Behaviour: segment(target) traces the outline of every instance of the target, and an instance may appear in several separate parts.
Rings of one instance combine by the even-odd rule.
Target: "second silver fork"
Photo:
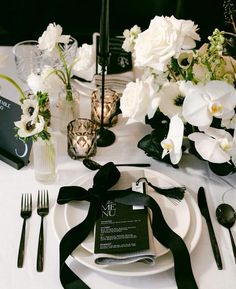
[[[48,190],[40,190],[38,191],[37,208],[37,212],[38,214],[41,218],[41,222],[39,236],[38,244],[37,263],[37,270],[38,272],[42,272],[43,271],[44,255],[44,235],[43,222],[44,218],[49,212],[49,203]]]

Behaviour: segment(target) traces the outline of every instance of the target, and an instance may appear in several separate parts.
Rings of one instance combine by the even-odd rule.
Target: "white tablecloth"
[[[52,184],[46,185],[35,181],[32,157],[29,165],[19,170],[14,169],[0,160],[0,289],[57,289],[62,288],[59,278],[59,241],[54,229],[53,216],[53,207],[56,201],[59,188],[88,173],[88,169],[84,167],[81,161],[74,161],[66,154],[66,137],[57,131],[56,136],[58,143],[58,179]],[[116,140],[114,144],[108,147],[98,148],[97,153],[94,159],[102,163],[110,161],[119,162],[149,162],[152,169],[164,173],[187,187],[195,200],[199,186],[205,186],[207,197],[213,224],[221,252],[223,263],[223,270],[218,270],[212,253],[206,225],[204,219],[201,237],[195,249],[191,254],[191,260],[194,274],[200,289],[236,289],[236,265],[234,261],[228,231],[217,223],[215,215],[215,209],[222,201],[222,195],[230,187],[217,176],[210,172],[206,164],[189,155],[184,156],[179,169],[175,169],[168,165],[159,162],[145,156],[144,152],[137,148],[137,141],[150,131],[150,127],[140,124],[125,125],[125,121],[120,115],[118,123],[112,130],[116,133]],[[77,262],[72,262],[71,265],[85,282],[93,289],[111,288],[116,289],[148,288],[177,289],[173,269],[157,274],[144,277],[121,277],[95,271]],[[45,219],[45,255],[44,270],[41,274],[36,271],[36,263],[37,247],[40,219],[36,211],[36,203],[37,191],[41,188],[49,189],[50,199],[50,213]],[[22,222],[20,215],[20,199],[22,193],[33,193],[33,213],[27,224],[26,245],[24,268],[18,269],[16,265]],[[5,68],[0,68],[0,72],[17,79],[14,61],[11,51],[11,47],[0,47],[0,53],[8,53],[8,60]],[[18,102],[18,93],[10,84],[0,79],[1,95],[11,100]],[[89,117],[90,109],[90,99],[86,92],[81,94],[81,117]],[[236,179],[234,175],[223,178],[236,187]],[[232,230],[236,240],[236,225]],[[56,117],[53,122],[56,123]],[[19,84],[23,85],[19,80]]]

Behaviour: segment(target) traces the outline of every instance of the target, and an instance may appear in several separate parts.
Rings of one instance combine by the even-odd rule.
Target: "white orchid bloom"
[[[150,78],[144,81],[137,79],[136,82],[132,82],[128,83],[125,89],[124,88],[123,94],[120,100],[120,108],[122,112],[123,117],[129,117],[128,123],[136,122],[140,122],[145,123],[145,118],[147,114],[149,118],[152,118],[158,106],[159,102],[159,98],[156,97],[156,94],[151,84]]]
[[[168,154],[170,155],[170,159],[172,163],[173,164],[177,164],[180,160],[182,156],[182,144],[183,140],[184,126],[183,122],[179,116],[177,115],[176,115],[171,118],[167,138],[162,141],[161,145],[163,149],[162,158],[163,158]]]
[[[225,116],[234,115],[234,108],[236,105],[236,91],[233,86],[230,85],[224,81],[213,80],[204,84],[198,83],[200,84],[195,85],[191,83],[181,83],[181,88],[185,93],[185,98],[183,104],[183,115],[186,121],[195,126],[202,127],[209,127],[214,117],[221,118],[222,120]]]
[[[43,131],[44,129],[45,123],[44,118],[40,115],[39,114],[37,118],[33,120],[22,117],[20,121],[13,122],[17,128],[19,128],[18,132],[18,136],[22,138],[24,138],[32,136],[37,134]]]
[[[233,148],[235,145],[233,142],[233,138],[230,133],[222,129],[210,128],[209,128],[203,132],[196,132],[189,135],[188,138],[193,141],[194,141],[195,147],[197,151],[203,159],[209,161],[213,163],[222,163],[227,162],[230,160],[231,156],[231,152]]]
[[[23,118],[26,118],[28,120],[33,120],[37,117],[39,112],[39,108],[38,101],[35,99],[28,99],[24,100],[21,106],[21,107],[23,114]]]
[[[52,52],[55,47],[57,44],[58,43],[62,43],[66,44],[69,42],[70,36],[71,35],[62,35],[62,27],[59,25],[54,23],[50,23],[47,28],[46,31],[44,31],[41,37],[40,36],[38,40],[39,44],[39,49],[42,50],[46,50],[50,52]]]

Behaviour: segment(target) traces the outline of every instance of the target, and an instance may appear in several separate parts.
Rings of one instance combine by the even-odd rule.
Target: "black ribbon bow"
[[[73,273],[67,265],[66,260],[71,253],[85,240],[89,233],[93,228],[96,221],[101,216],[101,205],[106,203],[109,200],[119,203],[130,205],[140,205],[145,206],[151,209],[153,217],[151,226],[155,237],[161,244],[170,249],[173,255],[175,276],[178,289],[198,289],[192,270],[189,253],[185,244],[181,237],[171,230],[164,218],[160,208],[154,199],[149,196],[135,192],[129,189],[125,190],[109,190],[120,179],[120,173],[113,163],[109,162],[98,171],[94,177],[92,188],[87,190],[78,186],[67,186],[60,188],[59,194],[57,200],[58,204],[64,204],[73,201],[80,201],[85,200],[90,203],[87,216],[81,223],[71,229],[65,234],[60,243],[60,278],[62,286],[66,289],[90,289],[77,275]]]

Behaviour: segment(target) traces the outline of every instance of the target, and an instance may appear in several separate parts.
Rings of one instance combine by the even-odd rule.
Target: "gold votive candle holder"
[[[104,100],[103,121],[103,125],[109,127],[113,126],[117,123],[118,119],[117,113],[119,108],[119,95],[116,91],[107,88],[104,92]],[[95,123],[100,124],[101,122],[101,116],[102,100],[101,95],[102,97],[102,93],[100,89],[96,89],[98,90],[93,91],[91,98],[91,118]]]
[[[95,155],[96,154],[97,144],[97,126],[92,120],[83,118],[77,118],[69,123],[67,127],[68,155],[73,159],[77,159],[90,157]]]

